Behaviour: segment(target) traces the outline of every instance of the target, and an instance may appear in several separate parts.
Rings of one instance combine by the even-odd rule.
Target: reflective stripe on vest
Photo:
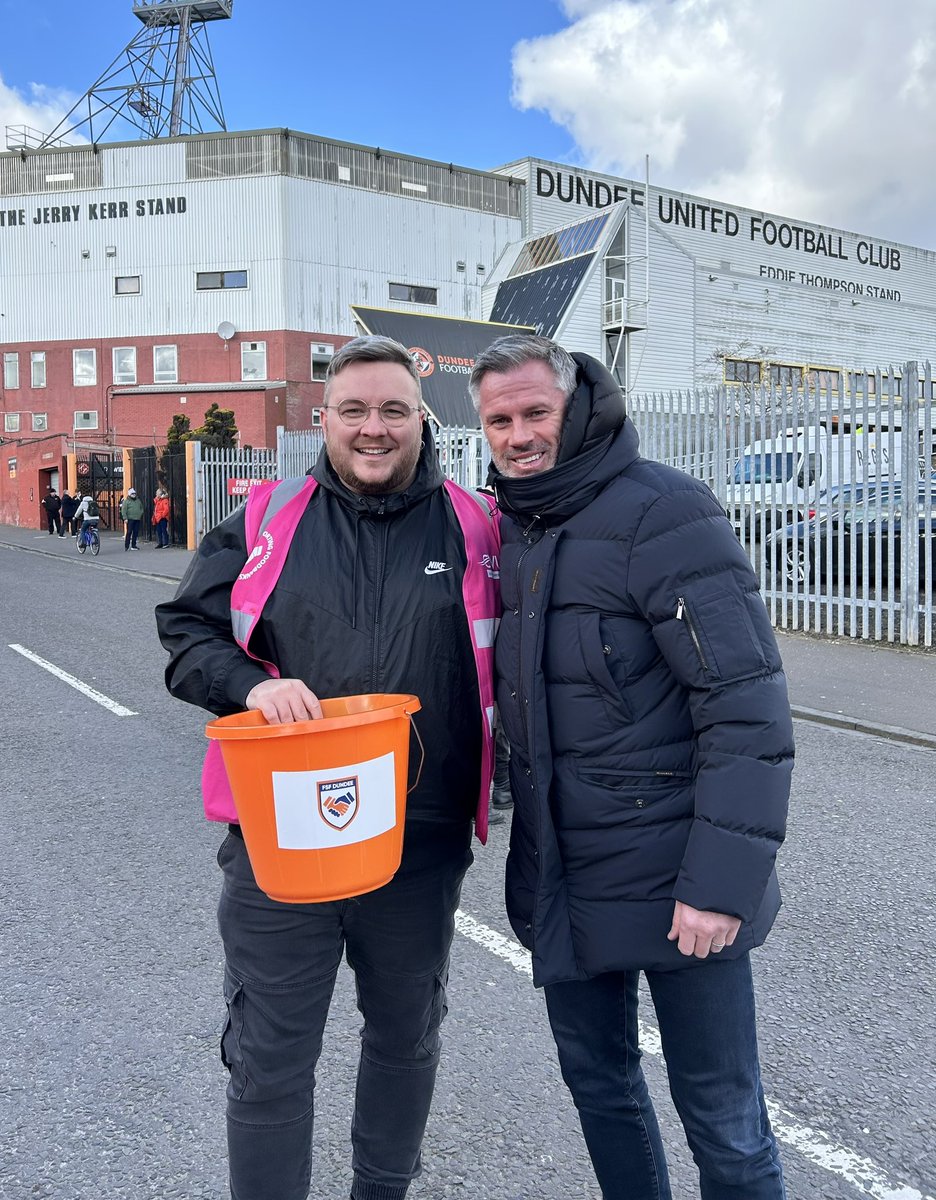
[[[493,649],[499,611],[497,514],[484,498],[447,480],[444,484],[464,538],[467,562],[462,589],[477,674],[482,714],[481,786],[476,811],[476,833],[482,843],[486,842],[488,823],[488,799],[494,764],[493,713],[494,702]],[[261,663],[272,676],[280,677],[277,667],[251,652],[249,643],[264,606],[279,580],[294,533],[318,483],[311,477],[264,483],[250,489],[245,510],[246,544],[252,548],[231,592],[231,623],[236,642],[249,657]],[[235,823],[237,816],[221,758],[220,743],[213,741],[209,746],[202,775],[204,805],[207,818]]]

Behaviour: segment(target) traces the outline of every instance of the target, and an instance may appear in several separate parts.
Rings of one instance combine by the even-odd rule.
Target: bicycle
[[[100,540],[97,528],[96,526],[90,525],[78,534],[76,545],[79,554],[84,554],[87,549],[90,548],[92,555],[97,556],[100,550]]]

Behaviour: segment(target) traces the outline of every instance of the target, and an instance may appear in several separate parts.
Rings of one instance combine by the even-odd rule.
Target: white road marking
[[[121,717],[140,715],[135,712],[114,701],[65,671],[18,644],[9,644],[9,648],[44,669],[114,714]]]
[[[889,1180],[871,1160],[835,1143],[823,1132],[799,1123],[797,1117],[768,1100],[768,1109],[775,1136],[815,1164],[837,1175],[856,1188],[861,1195],[872,1197],[876,1200],[935,1200],[915,1189]],[[520,973],[532,979],[531,955],[518,943],[477,921],[461,910],[457,910],[455,919],[458,932],[505,961]],[[661,1045],[658,1031],[639,1022],[640,1047],[647,1053],[661,1056]]]

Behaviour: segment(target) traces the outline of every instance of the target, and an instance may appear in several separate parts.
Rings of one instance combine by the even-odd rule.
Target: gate
[[[120,529],[119,504],[123,494],[123,462],[121,451],[83,451],[76,454],[77,484],[82,496],[91,495],[97,503],[100,511],[100,527],[109,530]]]
[[[160,486],[168,492],[170,503],[169,530],[170,544],[186,546],[187,542],[187,512],[186,479],[184,447],[180,446],[178,452],[168,447],[161,448],[154,446],[132,449],[132,457],[134,486],[144,505],[144,513],[140,533],[146,542],[153,541],[154,528],[151,521],[156,490]]]

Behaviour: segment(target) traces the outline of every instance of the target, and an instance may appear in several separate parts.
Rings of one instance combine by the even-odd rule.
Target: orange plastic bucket
[[[297,903],[343,899],[373,890],[390,881],[401,861],[407,787],[410,717],[422,707],[416,695],[379,694],[322,699],[323,719],[272,725],[256,710],[216,719],[206,726],[206,736],[219,742],[246,846],[258,887],[274,900]]]

